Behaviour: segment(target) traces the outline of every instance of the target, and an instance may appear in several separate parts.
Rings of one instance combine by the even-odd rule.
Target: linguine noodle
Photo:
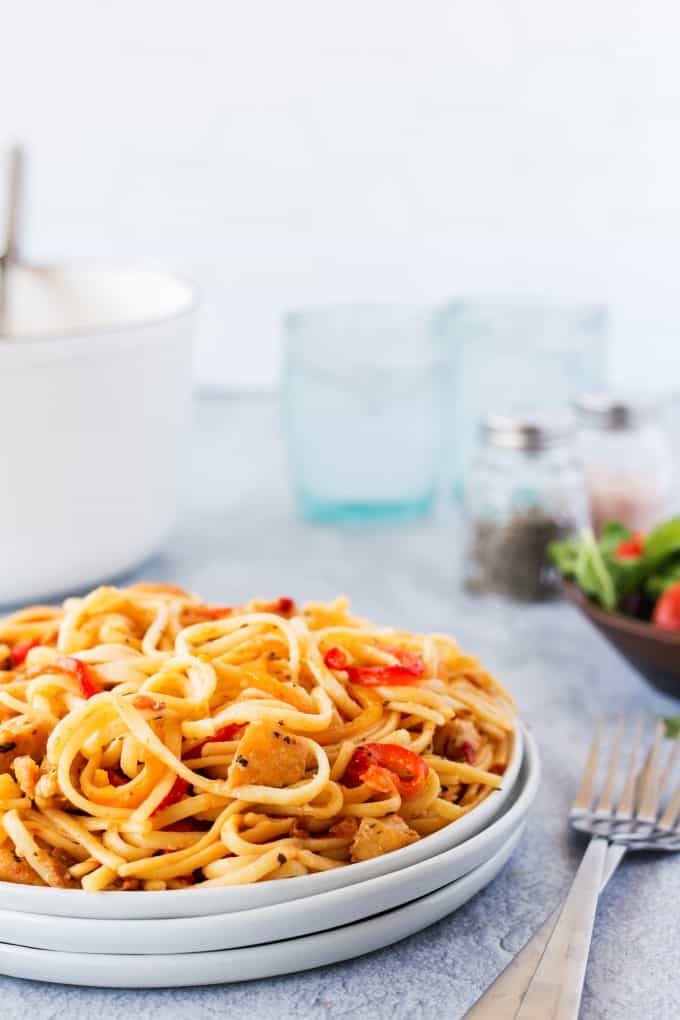
[[[68,598],[61,607],[34,606],[0,620],[0,880],[90,890],[153,890],[234,885],[301,875],[339,867],[397,849],[458,820],[500,786],[512,747],[515,719],[510,699],[500,684],[444,634],[419,635],[374,625],[351,615],[345,597],[329,604],[309,603],[299,610],[289,598],[234,607],[209,606],[178,587],[139,583],[125,589],[101,587],[82,598]]]

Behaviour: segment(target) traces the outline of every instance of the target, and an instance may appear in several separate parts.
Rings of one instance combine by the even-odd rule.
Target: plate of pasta
[[[242,605],[215,605],[170,584],[137,584],[126,588],[102,587],[57,606],[31,606],[0,620],[0,885],[5,909],[78,917],[125,918],[182,917],[253,908],[325,892],[409,866],[466,841],[499,815],[516,781],[522,758],[522,735],[511,699],[500,682],[445,634],[421,634],[375,625],[352,614],[346,598],[298,607],[292,599],[254,600]]]

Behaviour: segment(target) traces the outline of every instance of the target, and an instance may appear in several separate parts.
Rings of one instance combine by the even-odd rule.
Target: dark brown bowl
[[[634,667],[655,687],[672,696],[680,699],[680,633],[667,631],[646,622],[604,610],[593,602],[573,583],[563,581],[563,589],[566,596],[590,621],[630,664]]]

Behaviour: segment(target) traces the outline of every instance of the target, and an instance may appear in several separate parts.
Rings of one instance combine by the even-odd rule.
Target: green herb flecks
[[[663,717],[663,721],[665,726],[665,736],[670,739],[677,739],[680,735],[680,715],[672,717]]]

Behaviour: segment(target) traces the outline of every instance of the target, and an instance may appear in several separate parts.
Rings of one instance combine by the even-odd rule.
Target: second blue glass
[[[462,299],[452,304],[439,315],[437,329],[448,374],[447,425],[447,477],[459,494],[463,491],[480,421],[488,414],[512,413],[518,408],[538,410],[569,409],[572,399],[581,392],[601,389],[605,381],[608,326],[607,313],[603,306],[554,301],[549,299],[516,296]]]

